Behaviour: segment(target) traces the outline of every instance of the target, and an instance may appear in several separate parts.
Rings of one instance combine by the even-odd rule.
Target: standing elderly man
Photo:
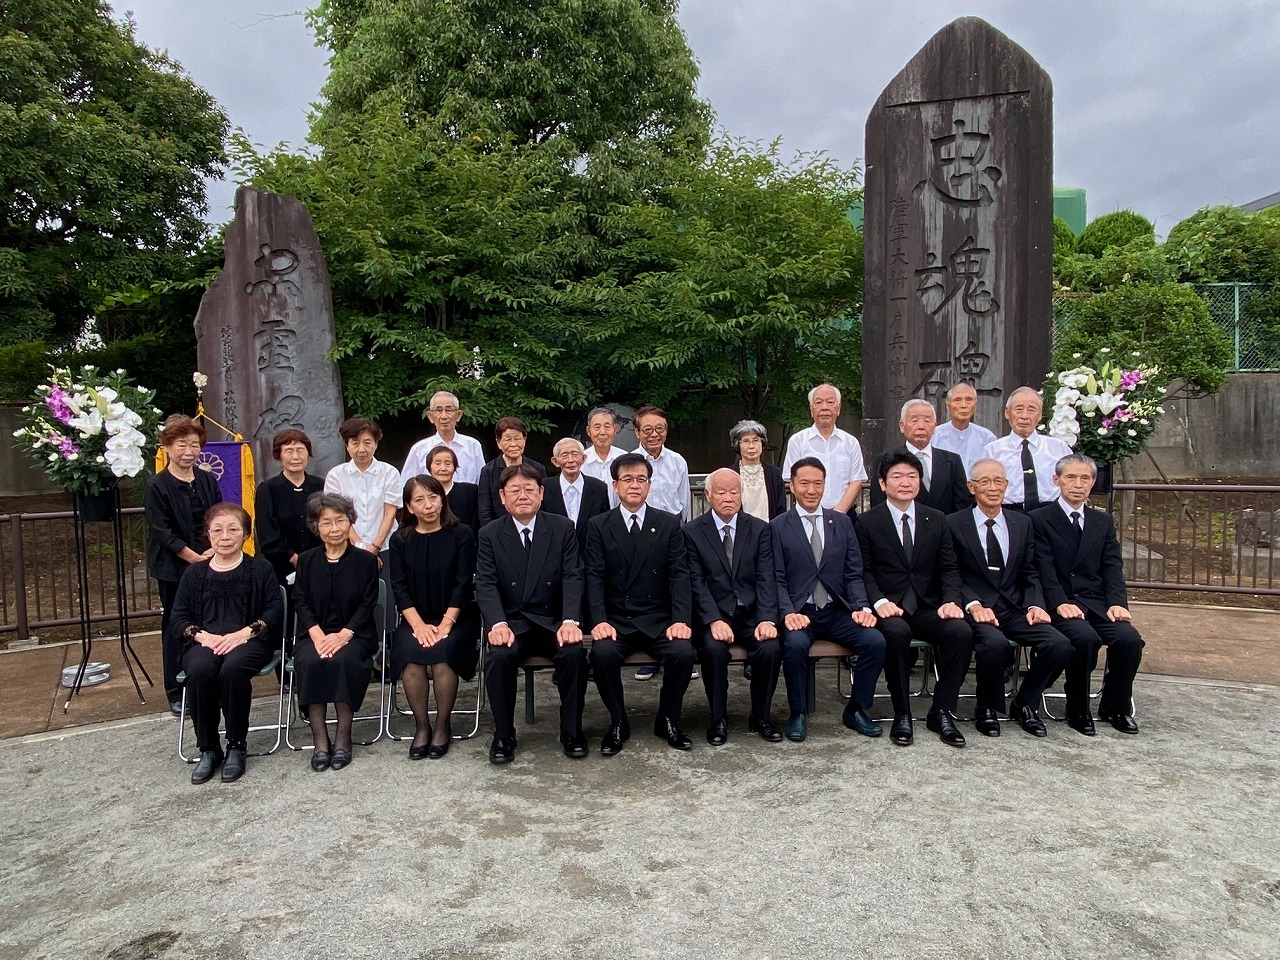
[[[619,426],[618,419],[612,410],[607,407],[594,407],[588,414],[586,428],[587,435],[591,442],[591,447],[586,449],[582,469],[583,473],[602,482],[608,489],[611,507],[617,506],[612,487],[612,478],[610,474],[610,467],[613,461],[627,451],[613,445]]]
[[[822,462],[826,472],[825,487],[821,507],[843,513],[852,513],[863,484],[867,479],[862,450],[856,437],[835,425],[841,410],[841,393],[833,384],[825,383],[810,390],[808,396],[813,425],[792,435],[789,439],[782,469],[784,476],[790,477],[796,462],[807,457],[815,457]]]
[[[441,444],[453,451],[457,459],[457,469],[453,477],[454,482],[477,484],[481,469],[485,462],[481,443],[476,439],[456,432],[456,428],[464,416],[458,398],[450,392],[438,391],[431,398],[426,417],[436,429],[436,434],[420,440],[412,446],[400,473],[402,477],[409,478],[417,475],[430,473],[426,455],[436,446]]]
[[[694,639],[702,664],[702,676],[712,713],[706,739],[713,746],[722,746],[728,739],[727,705],[730,644],[740,644],[752,669],[749,729],[771,743],[784,739],[771,718],[771,706],[780,670],[781,659],[777,625],[777,601],[770,528],[766,522],[742,510],[742,479],[733,469],[721,468],[707,477],[707,497],[711,509],[685,526],[694,604],[700,622]]]
[[[1003,465],[1008,481],[1003,508],[1028,512],[1058,499],[1059,491],[1053,480],[1056,462],[1073,451],[1065,442],[1036,431],[1042,418],[1042,402],[1039,393],[1029,386],[1020,386],[1010,394],[1005,405],[1005,416],[1012,433],[986,445],[982,457],[994,459]]]
[[[920,398],[912,398],[904,404],[900,412],[899,430],[907,442],[880,455],[873,465],[872,474],[878,477],[881,463],[894,454],[909,453],[920,462],[923,473],[916,496],[918,501],[945,514],[973,506],[974,501],[967,488],[967,470],[958,454],[937,447],[932,443],[936,427],[936,417],[932,404]],[[873,483],[870,488],[870,499],[873,507],[886,501],[886,493],[883,483]]]
[[[593,517],[607,512],[611,509],[606,484],[584,474],[583,465],[585,452],[581,443],[571,436],[558,441],[553,447],[552,464],[560,470],[559,475],[543,478],[543,508],[546,512],[566,517],[575,524],[580,552],[585,549],[587,523]]]
[[[972,422],[977,406],[977,391],[970,383],[963,382],[952,385],[947,392],[945,399],[950,421],[937,427],[932,440],[934,447],[958,454],[963,462],[966,476],[973,464],[982,457],[985,446],[996,439],[995,434],[987,428]]]

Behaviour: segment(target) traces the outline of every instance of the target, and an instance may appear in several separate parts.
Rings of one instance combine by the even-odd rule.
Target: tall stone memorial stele
[[[315,449],[308,471],[321,476],[344,459],[344,447],[336,431],[344,415],[338,366],[325,358],[336,342],[332,298],[326,261],[306,207],[295,198],[241,186],[235,197],[235,218],[226,230],[224,268],[202,299],[195,321],[199,370],[210,378],[204,394],[208,416],[251,440],[259,479],[279,473],[280,467],[271,457],[271,439],[278,430],[293,427],[306,431]]]
[[[863,442],[874,453],[900,440],[896,427],[901,404],[910,397],[926,398],[944,419],[943,395],[951,385],[964,380],[976,388],[979,400],[976,421],[1002,435],[1005,393],[1024,383],[1040,388],[1048,371],[1051,347],[1052,225],[1052,95],[1050,77],[1021,47],[980,18],[958,18],[933,36],[883,91],[866,121],[865,240],[865,291],[863,345]]]

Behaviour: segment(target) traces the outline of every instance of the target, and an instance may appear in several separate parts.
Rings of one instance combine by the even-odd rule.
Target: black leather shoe
[[[665,737],[667,743],[671,748],[683,751],[688,751],[692,749],[692,741],[681,729],[669,720],[663,720],[663,732],[655,734],[661,737]]]
[[[452,740],[451,736],[441,744],[432,743],[427,746],[426,751],[426,756],[430,759],[440,759],[447,755],[451,746]]]
[[[616,724],[611,726],[601,741],[601,755],[608,757],[614,756],[622,750],[626,738],[623,734],[622,725]]]
[[[350,764],[352,760],[352,754],[350,750],[339,749],[335,749],[332,754],[330,765],[331,769],[336,771],[344,768]]]
[[[411,744],[408,749],[408,755],[410,760],[421,760],[428,757],[430,748],[430,744],[414,745]]]
[[[312,755],[310,762],[311,769],[315,772],[322,772],[330,768],[332,759],[330,752],[326,751],[315,750]]]
[[[1011,703],[1010,719],[1016,720],[1024,731],[1038,738],[1047,737],[1047,730],[1037,711],[1033,708],[1019,703],[1015,700]]]
[[[176,699],[169,702],[169,710],[172,715],[180,718],[182,710],[182,703],[180,699]]]
[[[965,737],[956,726],[955,721],[949,711],[944,710],[937,712],[929,712],[926,716],[926,726],[928,730],[938,734],[943,743],[957,747],[964,747],[966,743]]]
[[[515,737],[499,737],[495,736],[492,742],[489,754],[489,759],[492,764],[499,765],[511,762],[514,758],[517,746]]]
[[[706,734],[708,743],[713,746],[720,746],[726,744],[728,737],[728,726],[726,721],[722,719],[713,722],[709,727]]]
[[[802,742],[806,739],[807,733],[807,716],[803,713],[791,713],[785,726],[785,734],[787,739],[793,742]]]
[[[1096,730],[1092,717],[1087,714],[1068,717],[1068,725],[1073,729],[1086,736],[1095,736]]]
[[[1138,725],[1131,715],[1115,713],[1111,713],[1100,706],[1098,710],[1098,719],[1108,723],[1117,730],[1125,734],[1136,735],[1139,731]]]
[[[975,724],[977,731],[981,734],[988,737],[1000,737],[1000,723],[994,708],[980,707],[976,709]]]
[[[895,715],[890,732],[890,739],[896,745],[911,745],[913,741],[913,718],[909,715]]]
[[[860,708],[851,709],[847,706],[844,711],[842,719],[845,726],[865,736],[872,737],[879,737],[883,734],[882,726],[873,720]]]
[[[565,756],[572,759],[582,759],[588,756],[588,745],[584,736],[562,733],[560,737]]]
[[[762,719],[751,716],[748,720],[749,731],[758,733],[763,740],[773,743],[779,742],[784,739],[782,732],[774,725],[772,718],[767,716]]]
[[[215,772],[222,763],[224,758],[221,750],[201,751],[200,757],[191,774],[191,784],[202,784],[210,780]]]
[[[245,773],[247,752],[245,748],[228,748],[222,769],[221,780],[225,783],[233,782],[239,779]]]

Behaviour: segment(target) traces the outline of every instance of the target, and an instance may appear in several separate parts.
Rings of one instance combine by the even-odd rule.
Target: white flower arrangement
[[[1157,384],[1160,368],[1141,364],[1139,351],[1131,352],[1132,367],[1126,369],[1111,358],[1112,349],[1104,347],[1092,364],[1083,364],[1050,376],[1046,392],[1056,389],[1046,433],[1067,443],[1077,452],[1087,455],[1100,462],[1117,462],[1141,452],[1164,410],[1159,404],[1166,390]],[[1082,360],[1081,354],[1073,354],[1073,359]]]

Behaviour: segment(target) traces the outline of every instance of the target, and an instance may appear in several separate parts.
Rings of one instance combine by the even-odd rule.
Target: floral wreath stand
[[[68,712],[72,699],[80,692],[93,648],[93,619],[89,607],[89,566],[85,524],[108,522],[112,524],[114,585],[116,605],[115,617],[119,633],[121,653],[140,701],[146,703],[134,665],[151,687],[155,685],[131,642],[127,603],[127,571],[125,561],[125,542],[121,520],[119,486],[113,485],[98,495],[73,494],[73,519],[79,602],[78,607],[82,652],[82,658],[64,705],[64,715]],[[110,621],[110,615],[103,615],[99,620]]]

